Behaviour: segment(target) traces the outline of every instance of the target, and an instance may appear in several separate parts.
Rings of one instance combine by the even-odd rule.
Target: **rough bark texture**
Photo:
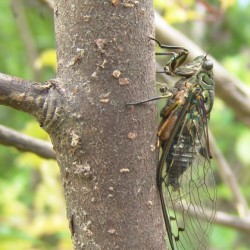
[[[75,249],[164,249],[162,219],[155,179],[157,153],[155,149],[157,124],[155,103],[151,103],[133,108],[124,106],[128,102],[147,98],[155,95],[154,91],[155,85],[154,79],[155,71],[153,60],[153,44],[148,37],[153,36],[153,12],[151,0],[131,1],[118,1],[104,0],[100,1],[82,0],[61,1],[56,1],[55,10],[55,26],[57,46],[58,66],[57,80],[52,83],[51,95],[47,104],[51,121],[49,125],[43,123],[45,129],[50,134],[61,170],[67,205],[68,217]],[[56,101],[57,109],[53,108]]]

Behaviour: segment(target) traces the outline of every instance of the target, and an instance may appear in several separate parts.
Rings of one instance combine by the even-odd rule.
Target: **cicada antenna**
[[[211,46],[207,51],[204,57],[205,58],[207,58],[208,54],[210,54],[210,53],[213,48],[213,46]]]

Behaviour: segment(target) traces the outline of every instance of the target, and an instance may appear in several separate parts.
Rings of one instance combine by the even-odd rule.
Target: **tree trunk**
[[[75,249],[165,249],[161,210],[155,181],[157,156],[156,143],[157,119],[155,102],[130,108],[124,104],[129,102],[141,100],[155,95],[154,43],[150,41],[148,37],[153,37],[153,6],[150,0],[133,1],[105,0],[100,1],[82,0],[76,0],[66,1],[60,0],[56,2],[54,10],[58,65],[57,79],[52,80],[46,85],[32,85],[28,82],[26,89],[23,83],[13,85],[14,92],[22,95],[18,98],[13,94],[13,90],[5,89],[5,95],[11,96],[12,100],[1,100],[2,103],[33,114],[38,119],[42,126],[50,135],[61,171],[67,207],[67,214]]]

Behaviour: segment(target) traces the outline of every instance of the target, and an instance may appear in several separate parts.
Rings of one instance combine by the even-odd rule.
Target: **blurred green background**
[[[56,162],[52,160],[45,160],[33,154],[19,152],[13,148],[0,145],[0,250],[7,250],[18,249],[23,250],[48,249],[69,250],[73,249],[70,236],[67,219],[62,187],[60,181],[60,176],[59,169]],[[45,82],[47,79],[55,78],[56,59],[53,20],[53,11],[42,1],[15,1],[5,0],[0,2],[0,72],[27,79]],[[0,123],[4,125],[17,130],[28,135],[42,139],[49,140],[48,136],[40,127],[33,117],[21,112],[16,111],[8,107],[0,106]]]
[[[0,250],[23,249],[45,249],[72,250],[72,246],[66,216],[65,207],[58,166],[55,161],[43,159],[31,153],[21,153],[13,148],[0,146]],[[206,1],[182,0],[178,1],[160,0],[155,0],[155,8],[163,16],[166,21],[184,33],[205,50],[212,47],[211,54],[230,72],[235,75],[250,88],[250,14],[250,1]],[[56,64],[53,19],[53,12],[43,0],[25,0],[15,1],[5,0],[0,2],[0,72],[31,80],[42,81],[55,77]],[[218,144],[233,170],[241,187],[241,191],[249,204],[250,197],[250,153],[249,149],[250,141],[250,129],[239,121],[233,111],[226,106],[221,99],[216,99],[210,122],[210,126]],[[49,140],[47,134],[42,130],[34,119],[26,114],[7,107],[0,106],[0,123],[24,133],[39,138]],[[237,231],[227,227],[215,226],[212,237],[212,250],[241,250],[250,249],[250,243],[249,234]],[[214,166],[218,190],[218,209],[232,214],[236,214],[232,201],[231,191],[223,184]]]

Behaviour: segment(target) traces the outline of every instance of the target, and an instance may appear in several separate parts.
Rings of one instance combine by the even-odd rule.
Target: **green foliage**
[[[215,226],[214,229],[212,241],[213,242],[216,249],[225,250],[231,249],[230,247],[234,244],[234,240],[235,242],[237,236],[236,232],[230,229],[225,227]],[[222,239],[223,237],[223,241]]]

